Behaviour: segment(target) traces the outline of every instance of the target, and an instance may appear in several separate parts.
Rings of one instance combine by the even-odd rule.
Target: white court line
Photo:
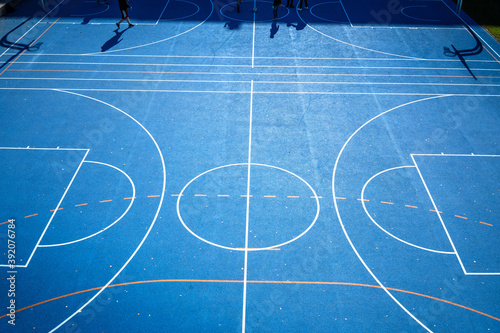
[[[167,7],[170,2],[170,0],[168,0],[159,17],[155,24],[156,25],[158,24],[165,11]]]
[[[455,253],[465,275],[485,275],[487,276],[500,275],[500,272],[493,272],[489,273],[485,272],[477,272],[479,273],[472,272],[468,272],[463,264],[463,263],[457,250],[456,252],[455,246],[449,234],[444,222],[438,209],[434,202],[433,198],[430,193],[422,175],[414,158],[414,156],[425,156],[446,157],[450,157],[448,156],[455,157],[500,157],[500,155],[484,155],[478,154],[480,155],[470,154],[417,154],[411,154],[414,163],[419,173],[421,179],[433,204],[434,209],[437,213],[450,242],[455,250]]]
[[[89,99],[107,106],[121,113],[132,120],[144,130],[153,142],[161,159],[162,169],[162,174],[163,178],[161,196],[159,204],[154,217],[145,235],[135,250],[126,262],[112,278],[100,290],[75,312],[50,331],[50,333],[54,332],[57,330],[74,317],[80,313],[112,283],[121,273],[132,260],[147,239],[158,217],[164,199],[166,186],[166,169],[163,155],[157,142],[148,130],[134,118],[125,112],[110,104],[92,97],[68,91],[60,90],[55,90],[57,91]]]
[[[28,266],[32,258],[40,244],[40,243],[46,232],[56,214],[60,207],[62,202],[63,201],[71,186],[81,168],[81,167],[85,160],[90,150],[86,150],[86,152],[72,178],[53,212],[46,226],[38,240],[36,245],[26,263],[26,266]]]
[[[254,11],[253,16],[253,30],[252,47],[252,63],[251,67],[254,68],[255,52],[255,37],[256,19],[256,14]],[[254,0],[254,8],[256,8],[256,0]]]
[[[334,199],[335,210],[341,227],[346,238],[357,257],[368,272],[377,283],[396,304],[416,322],[425,329],[430,332],[433,332],[419,320],[402,304],[395,297],[384,285],[377,277],[366,263],[357,250],[348,234],[342,219],[338,205],[337,200]],[[367,121],[352,134],[343,145],[336,159],[332,176],[332,190],[333,198],[337,197],[335,187],[336,189],[336,179],[335,179],[340,159],[344,151],[349,143],[355,135],[371,122],[388,113],[407,106],[413,104],[434,99],[448,97],[451,95],[438,95],[408,102],[400,105],[381,113]]]
[[[458,19],[472,31],[473,31],[476,36],[482,41],[482,43],[486,44],[492,52],[494,52],[500,59],[500,55],[496,52],[494,48],[493,48],[476,32],[470,25],[466,23],[464,19],[458,15],[455,11],[451,9],[445,1],[441,0],[442,4],[444,4]],[[499,61],[497,60],[496,62],[498,63]]]
[[[28,150],[49,151],[59,151],[57,150],[64,151],[84,151],[88,153],[88,149],[76,148],[45,148],[25,147],[0,147],[0,150]],[[16,268],[26,268],[28,265],[29,260],[26,264],[22,265],[15,265]],[[0,264],[0,267],[11,267],[11,265],[4,264]],[[36,246],[35,246],[32,252],[30,258],[36,250]],[[52,215],[54,215],[57,210],[58,209],[56,209]]]
[[[278,84],[293,85],[291,84],[305,85],[309,84],[314,85],[371,85],[397,85],[420,86],[450,86],[483,87],[500,87],[500,84],[490,84],[448,83],[406,82],[376,82],[336,81],[327,82],[317,81],[257,81],[258,83],[265,84]],[[233,84],[236,83],[241,84],[248,83],[248,81],[224,80],[186,80],[164,79],[136,79],[132,78],[124,79],[109,79],[87,78],[52,78],[42,77],[38,78],[34,77],[27,78],[21,77],[0,77],[0,80],[21,80],[66,81],[80,81],[99,82],[103,81],[108,82],[158,82],[181,83],[229,83]]]
[[[420,246],[414,244],[399,238],[391,233],[385,229],[375,221],[369,212],[366,206],[365,198],[364,196],[365,190],[369,183],[375,178],[384,173],[395,170],[406,168],[414,168],[414,166],[398,166],[400,167],[395,167],[381,171],[371,177],[364,185],[361,192],[361,202],[364,210],[367,215],[374,224],[380,229],[388,235],[397,240],[407,245],[423,250],[436,253],[443,254],[455,254],[455,252],[443,251],[435,250]]]
[[[348,19],[350,26],[353,27],[352,21],[351,20],[342,2],[342,0],[339,0],[340,3],[345,14]]]
[[[243,294],[242,324],[242,333],[245,333],[246,321],[246,303],[247,293],[248,259],[249,232],[249,225],[250,203],[250,196],[251,174],[251,158],[252,136],[253,110],[253,80],[251,81],[250,100],[249,130],[248,164],[247,183],[246,217],[245,236],[244,266]]]
[[[460,265],[465,275],[467,273],[459,255],[448,231],[441,216],[433,198],[424,179],[418,166],[416,162],[413,154],[410,154],[414,164],[428,195],[435,211],[438,212],[437,214],[445,232],[451,245]]]
[[[23,57],[31,56],[34,57],[52,56],[75,57],[119,57],[142,58],[187,58],[218,59],[251,59],[251,56],[217,56],[209,55],[205,56],[183,55],[149,55],[145,54],[139,55],[113,54],[104,53],[104,54],[99,53],[87,54],[69,54],[48,53],[44,54],[24,54]],[[431,58],[427,59],[409,58],[360,58],[352,59],[354,58],[331,57],[289,57],[279,56],[273,57],[255,56],[255,59],[264,59],[275,60],[279,59],[292,60],[331,60],[354,61],[409,61],[413,62],[417,61],[430,62],[461,62],[461,60],[449,59],[439,59]],[[492,60],[476,60],[472,59],[467,61],[470,62],[498,63],[498,61]],[[14,55],[18,53],[9,53],[6,55]],[[464,29],[460,28],[458,29],[462,30]]]
[[[52,11],[56,10],[62,2],[66,1],[65,0],[61,0],[55,7],[44,16],[35,24],[25,33],[19,38],[8,48],[0,55],[0,58],[16,45],[17,45],[18,42],[23,38],[34,28],[40,23],[49,15],[53,12]],[[14,55],[17,55],[17,53],[14,53]]]
[[[440,70],[444,71],[448,70],[453,71],[467,71],[467,69],[460,67],[416,67],[404,66],[400,67],[390,66],[343,66],[321,65],[254,65],[254,59],[252,56],[252,65],[236,64],[185,64],[173,63],[113,63],[91,62],[74,62],[60,61],[56,62],[50,61],[16,61],[16,64],[34,64],[43,65],[47,64],[54,65],[80,65],[103,66],[129,66],[172,67],[220,67],[243,68],[290,68],[294,69],[298,68],[331,69],[368,69],[405,70]],[[471,68],[475,71],[500,71],[500,68]],[[255,52],[252,48],[252,54]]]
[[[67,245],[79,242],[93,237],[103,232],[111,227],[121,220],[128,212],[132,206],[134,202],[136,195],[136,191],[134,183],[127,173],[120,169],[112,165],[105,163],[93,161],[85,161],[85,163],[91,163],[95,164],[102,165],[112,168],[120,172],[127,177],[132,187],[132,193],[130,202],[127,208],[123,214],[117,219],[112,223],[104,228],[95,233],[85,237],[76,240],[63,243],[53,244],[39,245],[39,247],[54,247]]]
[[[411,92],[405,93],[385,93],[363,92],[297,92],[289,91],[277,92],[261,91],[263,92],[254,91],[253,94],[292,94],[296,95],[298,94],[321,95],[364,95],[403,96],[428,96],[433,97],[446,96],[469,97],[500,97],[500,94],[463,94],[455,93],[446,95],[435,93],[415,93]],[[215,93],[224,94],[248,94],[248,91],[231,91],[197,90],[149,90],[145,89],[141,90],[133,89],[79,89],[57,88],[4,88],[0,87],[0,90],[14,90],[37,91],[63,91],[67,92],[86,91],[118,92],[150,92],[173,93],[195,93],[199,94],[202,93],[217,94]]]
[[[152,45],[164,42],[168,40],[173,39],[190,32],[196,29],[202,25],[212,16],[214,9],[214,7],[213,0],[210,0],[211,6],[211,11],[207,17],[197,25],[183,32],[173,36],[165,38],[166,39],[158,40],[153,42],[147,43],[140,45],[129,47],[121,49],[107,51],[105,52],[104,53],[113,53],[118,52],[135,49],[141,48]],[[92,52],[94,53],[79,54],[82,55],[98,55],[102,54],[103,52]]]
[[[428,154],[421,153],[417,154],[412,154],[415,156],[439,156],[443,157],[447,156],[456,157],[500,157],[500,155],[493,155],[475,154]]]

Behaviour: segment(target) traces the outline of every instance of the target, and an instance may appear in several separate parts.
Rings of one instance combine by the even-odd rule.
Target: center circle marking
[[[178,195],[177,202],[177,214],[180,221],[186,230],[201,241],[216,247],[237,251],[258,251],[267,250],[283,246],[297,240],[306,234],[313,226],[316,222],[318,218],[320,210],[320,205],[318,197],[312,186],[299,176],[289,171],[279,167],[264,164],[250,163],[251,167],[257,166],[258,167],[263,167],[284,172],[296,179],[300,180],[310,191],[311,193],[310,197],[315,199],[316,205],[316,213],[310,224],[298,235],[286,241],[276,244],[267,246],[247,248],[222,245],[202,237],[192,230],[184,220],[180,209],[181,205],[181,201],[187,188],[194,182],[204,176],[214,171],[234,167],[248,166],[248,163],[238,163],[218,167],[205,171],[194,178],[187,183]]]

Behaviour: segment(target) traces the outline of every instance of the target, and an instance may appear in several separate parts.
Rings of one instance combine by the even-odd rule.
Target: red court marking
[[[432,212],[434,212],[442,214],[442,211],[438,211],[431,209],[429,210]]]
[[[160,195],[149,195],[148,198],[156,197],[160,197]]]
[[[33,214],[31,215],[25,216],[25,218],[28,218],[33,217],[39,215],[37,214]]]
[[[189,279],[163,279],[159,280],[138,281],[109,285],[108,288],[150,283],[197,283],[237,283],[241,284],[245,281],[237,280],[211,280]],[[383,288],[378,285],[361,284],[357,283],[337,282],[305,281],[247,281],[247,283],[258,284],[291,284],[314,285],[330,285],[351,286],[381,289]],[[480,311],[452,302],[442,299],[427,295],[395,288],[385,287],[389,290],[409,294],[434,300],[445,303],[468,310],[500,322],[500,318],[495,317]],[[15,313],[60,299],[75,295],[99,290],[104,287],[97,287],[64,295],[50,299],[16,310]],[[9,314],[1,315],[0,319],[5,317]]]
[[[134,197],[126,197],[128,198],[124,198],[124,200],[131,200],[136,198]]]
[[[394,203],[393,202],[389,202],[381,201],[381,203],[386,204],[394,205]]]
[[[484,224],[489,226],[493,226],[493,225],[488,223],[482,222],[480,221],[481,224]]]
[[[469,218],[457,215],[453,215],[458,218],[465,219],[467,220]]]
[[[7,221],[5,222],[0,223],[0,225],[6,224],[11,222]]]
[[[105,200],[99,202],[101,203],[109,202],[113,201],[110,199],[109,200]]]
[[[85,203],[76,205],[74,206],[76,207],[88,205],[88,203]]]
[[[369,200],[367,199],[357,199],[358,201],[362,201],[369,202]]]
[[[59,18],[55,21],[44,31],[32,42],[28,45],[29,46],[11,62],[0,74],[0,76],[6,71],[10,68],[11,64],[12,65],[35,43],[51,28],[71,9],[80,1],[78,0],[73,3],[73,5],[66,10]]]
[[[57,211],[62,210],[63,210],[63,208],[60,208],[56,209],[50,210],[50,212],[53,212],[57,210]]]
[[[410,205],[405,205],[405,207],[412,208],[418,209],[417,208],[419,207]]]
[[[346,200],[346,198],[344,197],[335,197],[336,200]]]

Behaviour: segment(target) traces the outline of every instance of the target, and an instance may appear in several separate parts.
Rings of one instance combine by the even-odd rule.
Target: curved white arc
[[[109,6],[106,6],[106,9],[102,10],[103,11],[93,13],[85,14],[79,14],[69,15],[72,17],[81,17],[94,16],[105,12],[109,10]]]
[[[424,21],[435,22],[440,22],[440,20],[434,19],[426,19],[410,16],[403,11],[409,8],[426,8],[426,6],[408,6],[403,8],[402,7],[401,12],[402,14],[412,19]]]
[[[340,40],[326,34],[316,29],[311,26],[306,22],[304,20],[298,11],[297,12],[299,16],[299,17],[307,27],[324,36],[331,39],[343,44],[357,48],[368,51],[386,55],[403,58],[407,59],[418,60],[425,60],[424,58],[420,58],[401,55],[395,54],[390,53],[376,50],[367,48],[357,45]]]
[[[405,168],[415,168],[415,166],[399,166],[382,171],[376,174],[369,179],[365,184],[362,189],[361,196],[361,202],[366,214],[375,225],[384,232],[388,235],[397,240],[403,243],[408,245],[419,249],[436,253],[445,254],[455,254],[455,252],[452,252],[435,250],[419,246],[406,241],[397,237],[386,230],[376,222],[366,208],[366,204],[364,198],[364,193],[367,186],[373,179],[377,177],[381,174],[394,170]]]
[[[195,15],[200,11],[200,7],[195,3],[190,1],[182,0],[176,0],[174,1],[180,2],[184,2],[190,4],[192,4],[197,7],[197,9],[195,13],[181,17],[169,19],[161,19],[164,21],[172,21],[185,19]]]
[[[131,201],[127,208],[124,212],[119,218],[109,225],[97,232],[88,236],[76,240],[63,243],[39,245],[38,247],[54,247],[68,245],[82,241],[88,239],[97,235],[103,232],[111,227],[121,220],[128,212],[132,206],[135,200],[135,196],[136,192],[134,183],[130,177],[122,170],[112,165],[105,163],[94,161],[84,161],[84,163],[90,163],[102,165],[115,169],[125,175],[129,181],[132,187],[133,192]]]
[[[308,183],[302,178],[294,173],[282,168],[270,165],[255,163],[250,164],[254,166],[259,166],[272,168],[288,173],[297,178],[306,184],[314,195],[316,201],[317,211],[313,221],[302,233],[292,239],[282,243],[275,245],[266,247],[258,248],[240,248],[224,246],[219,244],[214,243],[203,238],[192,231],[186,224],[183,220],[180,211],[180,201],[186,188],[194,181],[200,177],[212,171],[228,167],[237,166],[248,166],[248,163],[236,163],[227,165],[216,167],[206,171],[200,174],[187,183],[180,192],[178,197],[176,206],[177,212],[179,219],[184,227],[195,237],[204,242],[213,246],[229,250],[236,251],[260,251],[269,250],[283,246],[288,244],[297,240],[303,236],[313,227],[317,220],[319,215],[320,210],[320,206],[319,199],[315,191],[309,183]]]
[[[355,131],[347,140],[342,147],[335,162],[332,178],[332,191],[335,210],[344,234],[354,252],[364,267],[381,288],[390,296],[392,300],[415,321],[427,331],[432,332],[432,331],[416,318],[409,310],[404,307],[376,276],[365,262],[357,250],[349,236],[343,223],[340,214],[336,198],[335,187],[335,178],[340,158],[347,145],[358,132],[367,125],[376,119],[390,112],[412,104],[434,99],[452,96],[453,95],[438,95],[417,100],[406,103],[403,104],[388,110],[376,116],[369,120]]]
[[[214,8],[213,2],[214,1],[210,0],[212,6],[210,14],[201,22],[197,25],[188,30],[178,34],[161,40],[131,47],[103,52],[96,52],[92,53],[80,54],[81,56],[98,55],[108,54],[111,53],[118,52],[140,48],[160,43],[164,42],[171,39],[176,38],[189,32],[199,27],[203,24],[212,16]]]
[[[322,20],[329,22],[338,23],[346,23],[345,21],[341,21],[333,20],[326,19],[317,15],[313,13],[313,9],[318,6],[321,5],[332,3],[336,4],[339,3],[334,1],[330,1],[328,2],[324,2],[316,4],[313,6],[309,8],[309,10],[310,14],[319,19]]]
[[[60,328],[72,318],[79,313],[86,307],[96,298],[116,279],[135,256],[149,235],[157,219],[162,206],[165,194],[166,182],[166,169],[163,155],[156,140],[146,128],[134,118],[122,110],[110,104],[95,98],[74,92],[56,89],[52,89],[55,91],[70,94],[98,102],[111,108],[121,113],[139,125],[147,134],[153,142],[157,150],[160,157],[163,171],[162,172],[163,177],[162,190],[159,204],[156,213],[145,235],[136,249],[125,263],[111,279],[91,298],[87,302],[71,315],[49,332],[50,333],[54,332]]]

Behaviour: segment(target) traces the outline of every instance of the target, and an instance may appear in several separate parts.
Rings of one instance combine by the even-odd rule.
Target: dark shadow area
[[[120,43],[122,40],[122,36],[127,30],[131,28],[132,27],[128,27],[120,32],[119,29],[115,29],[113,32],[116,34],[101,46],[101,52],[105,52],[109,50]]]
[[[278,31],[279,30],[279,26],[276,21],[273,21],[271,26],[270,33],[270,38],[274,38],[274,37]]]
[[[476,81],[477,79],[471,69],[466,62],[465,57],[473,56],[480,54],[483,50],[483,46],[481,42],[475,33],[468,27],[467,28],[468,32],[475,38],[476,44],[473,48],[462,50],[457,50],[453,44],[450,46],[454,49],[452,51],[449,47],[444,47],[444,54],[449,57],[458,57],[464,66],[469,72]]]
[[[32,17],[29,17],[22,22],[14,28],[1,38],[0,43],[0,48],[4,48],[7,50],[13,50],[18,52],[8,58],[7,60],[0,64],[0,70],[8,65],[12,61],[13,61],[19,56],[26,51],[38,51],[42,44],[41,42],[34,44],[34,40],[29,43],[17,43],[14,41],[9,41],[9,35],[10,35],[20,29],[32,19]]]
[[[241,28],[240,27],[240,22],[232,20],[229,20],[229,21],[225,23],[224,28],[228,28],[229,30],[233,30]]]
[[[440,1],[422,1],[421,5],[415,6],[413,0],[378,0],[374,1],[358,0],[342,2],[334,1],[317,1],[309,4],[309,8],[299,11],[294,7],[285,7],[285,0],[279,10],[278,20],[290,19],[296,22],[304,20],[303,24],[316,23],[330,25],[335,24],[342,25],[346,24],[378,26],[397,25],[410,26],[438,26],[459,25],[457,18],[454,13],[454,4],[450,1],[447,6]],[[264,22],[272,19],[272,1],[266,0],[256,0],[255,5],[257,10],[254,14],[254,0],[242,1],[238,12],[237,0],[145,0],[141,1],[131,0],[133,7],[129,12],[131,20],[148,22],[175,21],[217,21],[221,22],[236,21],[251,23],[255,14],[257,22]],[[16,9],[16,13],[7,15],[23,17],[29,16],[40,17],[50,12],[47,21],[54,20],[60,17],[77,20],[83,24],[87,23],[91,20],[104,19],[113,19],[121,17],[117,0],[86,0],[63,0],[60,5],[60,0],[47,0],[47,6],[44,10],[34,1],[26,0]],[[109,4],[109,10],[102,11],[100,6],[96,6],[96,2],[101,5]],[[295,0],[293,5],[298,6],[299,1]]]

